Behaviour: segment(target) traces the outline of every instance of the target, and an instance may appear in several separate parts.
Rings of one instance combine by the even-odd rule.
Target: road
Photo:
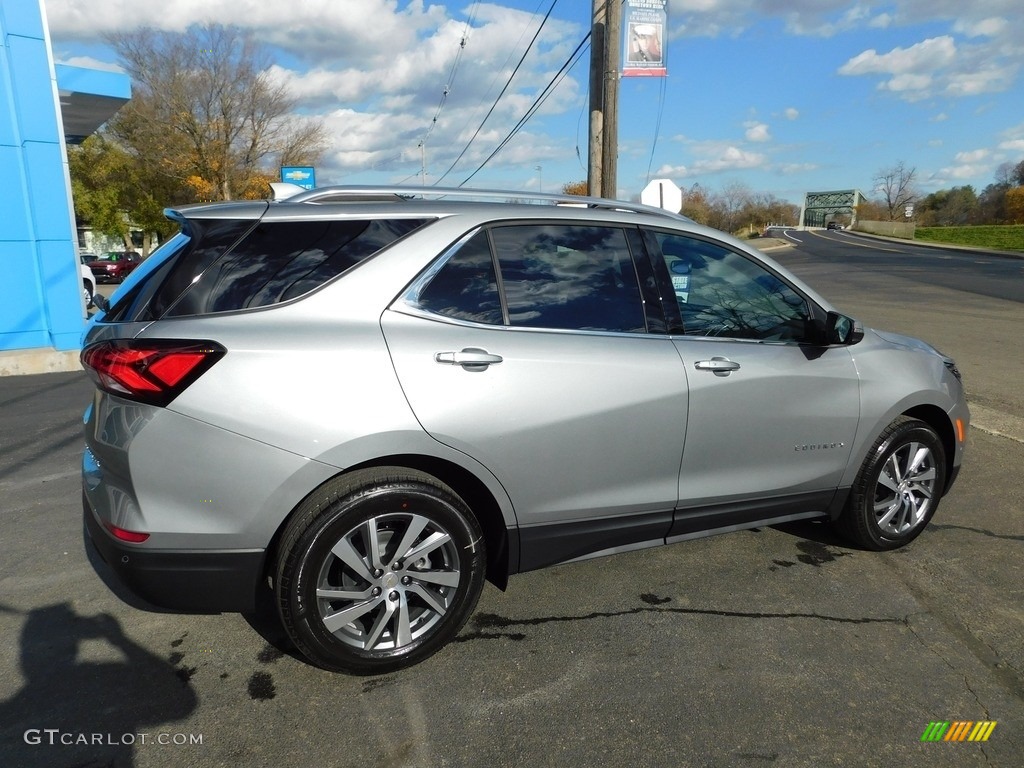
[[[475,614],[456,642],[417,668],[377,678],[351,678],[319,671],[291,655],[270,615],[193,616],[145,611],[119,599],[101,580],[105,567],[89,560],[82,545],[78,469],[82,410],[92,387],[83,373],[0,379],[0,501],[4,550],[0,571],[0,693],[0,766],[452,766],[788,766],[988,766],[1018,768],[1024,749],[1024,584],[1018,575],[1024,538],[1023,441],[974,426],[963,472],[932,524],[912,546],[894,553],[868,553],[846,547],[822,524],[804,523],[732,534],[514,576],[506,593],[487,587]],[[891,273],[881,266],[815,256],[808,245],[771,252],[844,309],[869,324],[922,336],[958,357],[972,394],[996,414],[1020,414],[1020,304]],[[930,721],[997,721],[989,742],[921,743]]]
[[[910,334],[924,339],[959,361],[976,421],[997,431],[1024,436],[1024,402],[1018,382],[1024,381],[1024,259],[953,249],[945,249],[862,237],[846,232],[807,231],[789,233],[795,246],[770,251],[770,255],[802,277],[844,311],[853,315],[869,326]]]
[[[928,285],[945,287],[982,296],[1024,303],[1024,252],[1017,258],[1001,255],[875,238],[845,231],[809,230],[805,231],[785,230],[781,235],[794,243],[796,252],[810,255],[819,262],[871,270],[890,276]]]

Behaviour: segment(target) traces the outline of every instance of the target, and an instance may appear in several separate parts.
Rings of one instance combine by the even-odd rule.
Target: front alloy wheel
[[[926,444],[916,441],[909,441],[899,446],[885,461],[875,486],[874,511],[878,527],[885,534],[892,537],[898,537],[919,526],[931,509],[937,480],[935,456]]]
[[[302,653],[324,668],[358,674],[379,674],[414,664],[433,654],[457,634],[474,608],[482,588],[485,560],[482,537],[473,514],[453,491],[430,476],[410,470],[364,470],[330,481],[298,508],[283,537],[276,581],[279,611],[288,634]]]
[[[941,441],[933,428],[923,421],[901,416],[882,432],[866,458],[855,481],[845,508],[837,522],[838,527],[849,538],[868,549],[889,550],[905,545],[917,537],[934,514],[943,493],[945,476],[945,454]]]

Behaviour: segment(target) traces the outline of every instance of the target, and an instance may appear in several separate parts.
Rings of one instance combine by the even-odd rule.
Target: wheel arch
[[[483,533],[487,552],[486,579],[503,591],[507,586],[509,575],[518,569],[518,534],[507,526],[498,501],[483,482],[466,469],[444,459],[424,455],[401,454],[380,457],[351,466],[323,482],[326,482],[358,470],[381,467],[391,467],[417,470],[430,475],[448,486],[465,501],[475,516]],[[281,540],[288,525],[304,498],[281,521],[267,549],[265,570],[268,577],[272,577],[277,559]],[[317,490],[313,489],[307,497]]]
[[[950,487],[954,471],[953,462],[956,449],[956,438],[953,425],[948,416],[939,406],[924,404],[905,410],[902,415],[917,419],[929,425],[939,436],[944,452],[945,475],[943,485],[944,492]]]

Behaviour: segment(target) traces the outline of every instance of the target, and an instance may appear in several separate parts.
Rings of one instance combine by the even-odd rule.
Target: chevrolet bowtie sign
[[[302,167],[281,167],[281,178],[282,182],[288,182],[306,189],[311,189],[315,188],[315,171],[314,167],[308,166]]]

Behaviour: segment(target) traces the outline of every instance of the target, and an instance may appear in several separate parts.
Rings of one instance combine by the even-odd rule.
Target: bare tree
[[[752,196],[750,188],[742,182],[732,181],[725,185],[713,198],[713,206],[718,216],[718,221],[712,219],[711,225],[725,232],[734,233],[743,225],[741,213],[745,206],[747,206]]]
[[[133,98],[111,122],[110,131],[143,162],[157,164],[163,173],[176,177],[200,199],[233,199],[239,192],[251,189],[254,181],[267,180],[271,164],[313,163],[323,150],[326,135],[320,122],[303,120],[294,114],[295,103],[283,85],[270,78],[270,58],[252,37],[233,27],[211,24],[177,33],[141,29],[108,37],[133,81]]]
[[[914,186],[916,168],[908,168],[902,160],[891,167],[878,171],[873,179],[874,189],[883,196],[883,202],[888,215],[888,220],[893,221],[903,216],[903,212],[907,206],[912,204],[918,196]]]

